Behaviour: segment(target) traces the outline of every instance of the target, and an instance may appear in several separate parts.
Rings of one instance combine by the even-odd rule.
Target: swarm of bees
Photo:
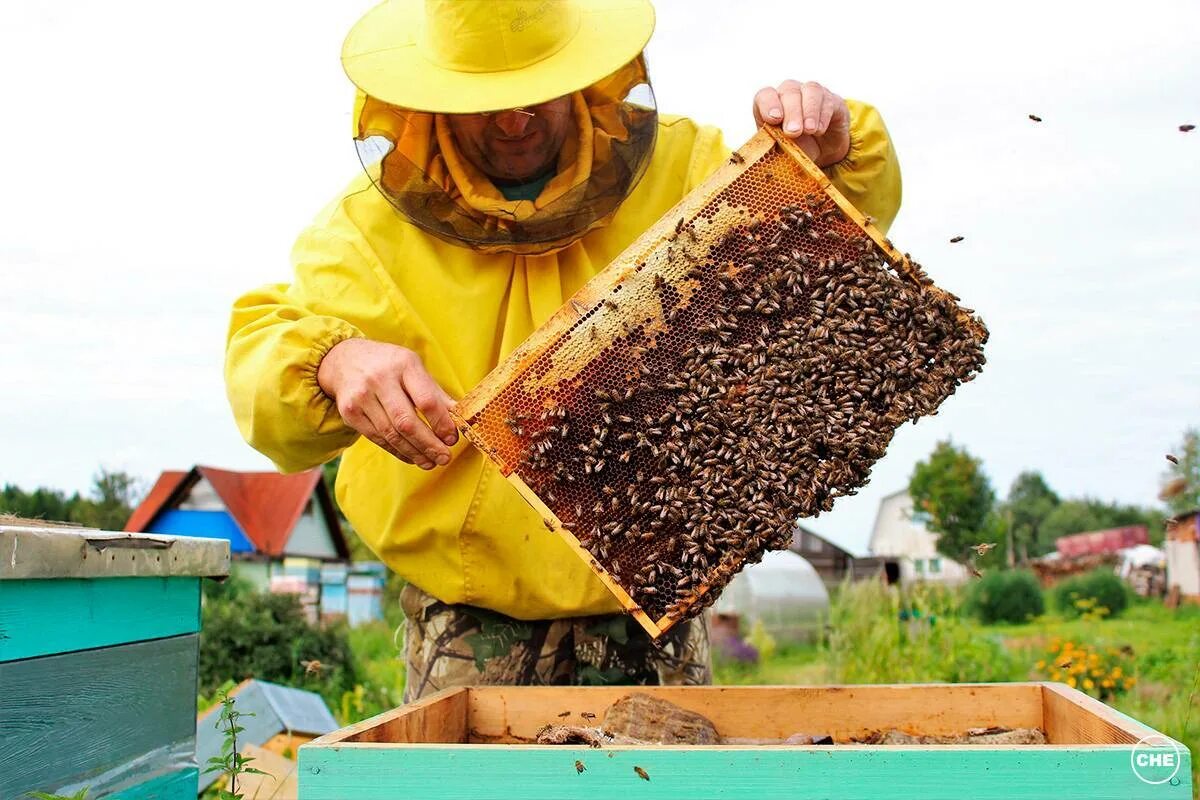
[[[683,278],[645,280],[636,291],[654,293],[663,313],[658,330],[622,315],[629,301],[602,300],[592,313],[622,316],[605,354],[581,369],[570,393],[543,397],[541,409],[520,411],[512,404],[504,422],[522,446],[514,469],[596,561],[651,617],[676,621],[700,612],[741,567],[790,544],[795,520],[830,510],[836,498],[857,492],[899,425],[928,414],[983,367],[986,330],[952,295],[940,291],[911,259],[902,271],[822,192],[811,192],[769,218],[737,225],[690,251]],[[669,238],[697,236],[681,218]]]

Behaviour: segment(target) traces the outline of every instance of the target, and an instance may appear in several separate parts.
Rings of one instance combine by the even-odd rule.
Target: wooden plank
[[[267,749],[249,745],[242,750],[242,754],[253,759],[249,766],[266,774],[244,774],[238,782],[238,791],[245,800],[298,800],[298,763],[294,760],[283,757]]]
[[[194,766],[198,635],[188,635],[0,664],[0,718],[3,730],[0,741],[0,798],[16,798],[31,790],[51,791],[72,784],[91,786],[91,796],[100,796],[105,788],[126,785],[137,775],[154,775]]]
[[[470,741],[487,742],[531,741],[540,728],[549,723],[583,723],[582,711],[595,714],[600,721],[609,705],[632,692],[644,692],[708,716],[723,737],[785,738],[799,732],[829,734],[841,742],[879,730],[895,729],[932,735],[959,735],[968,728],[1001,725],[1012,727],[1041,727],[1043,722],[1041,685],[1034,683],[1004,683],[1000,684],[792,686],[782,687],[474,687],[470,689]],[[572,712],[566,719],[556,716],[564,711]]]
[[[800,798],[953,800],[1188,800],[1191,785],[1149,785],[1139,780],[1130,768],[1130,748],[1121,746],[1065,748],[1030,746],[999,748],[971,747],[889,747],[705,748],[597,749],[573,747],[443,746],[390,747],[385,745],[346,744],[335,747],[304,747],[300,754],[300,790],[304,800],[393,800],[400,797],[419,797],[423,800],[477,800],[488,797],[519,797],[523,800],[610,800],[614,797],[684,800],[796,800]],[[650,780],[639,777],[637,766]]]
[[[1132,744],[1147,736],[1155,734],[1154,730],[1082,692],[1061,683],[1043,683],[1042,690],[1044,709],[1045,732],[1050,743],[1119,744]]]
[[[398,742],[463,743],[467,741],[468,699],[470,690],[460,687],[446,689],[422,699],[316,739],[305,747],[328,745],[350,742]]]
[[[124,577],[100,579],[36,579],[0,581],[0,662],[199,632],[200,622],[200,577]]]
[[[198,769],[193,767],[163,775],[109,795],[110,800],[195,800],[198,792]],[[89,792],[89,798],[95,796]]]
[[[25,579],[199,576],[219,577],[229,575],[230,547],[227,540],[196,537],[178,537],[133,533],[104,532],[95,530],[7,523],[0,518],[0,581]]]

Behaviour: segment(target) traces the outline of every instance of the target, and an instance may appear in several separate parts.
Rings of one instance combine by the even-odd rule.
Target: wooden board
[[[779,748],[711,748],[597,749],[574,747],[452,747],[432,745],[401,748],[367,744],[347,744],[337,748],[301,748],[300,783],[303,800],[393,800],[414,796],[426,800],[477,800],[490,797],[518,797],[522,800],[603,800],[643,798],[682,800],[799,800],[803,798],[889,800],[1187,800],[1190,786],[1153,786],[1139,781],[1130,769],[1128,750],[1112,748],[1065,749],[1033,746],[994,748],[973,746],[929,748],[852,746]],[[644,781],[633,767],[640,767],[650,778]]]
[[[194,768],[198,635],[188,635],[0,664],[0,789],[0,798],[16,798],[31,790],[50,791],[77,784],[91,787],[90,797],[100,797],[106,789],[129,785],[143,777]]]
[[[248,774],[241,777],[238,784],[238,791],[245,800],[297,800],[299,795],[297,769],[299,763],[269,750],[248,744],[241,752],[254,760],[248,765],[266,774]]]
[[[95,579],[37,579],[0,581],[0,662],[199,632],[200,624],[200,577],[124,577]]]
[[[180,770],[145,781],[109,796],[110,800],[195,800],[197,795],[198,771],[195,767]],[[89,798],[94,796],[89,792]]]

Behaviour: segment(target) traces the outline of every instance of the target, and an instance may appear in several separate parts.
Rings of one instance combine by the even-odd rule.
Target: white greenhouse
[[[715,613],[737,615],[740,619],[740,629],[745,634],[760,620],[768,633],[780,644],[811,640],[827,615],[829,604],[828,592],[820,576],[809,562],[794,552],[784,550],[767,552],[760,563],[750,565],[732,579],[714,606]]]

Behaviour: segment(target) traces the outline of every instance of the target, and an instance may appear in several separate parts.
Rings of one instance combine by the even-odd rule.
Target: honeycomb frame
[[[839,214],[831,215],[825,228],[842,230],[847,240],[865,234],[895,275],[923,288],[930,298],[956,304],[957,298],[938,288],[832,185],[824,173],[792,141],[773,128],[765,125],[705,182],[677,204],[589,282],[453,408],[451,414],[460,431],[493,462],[524,499],[540,514],[547,528],[563,538],[645,630],[656,640],[686,614],[636,600],[616,558],[596,554],[572,530],[581,505],[562,501],[521,455],[530,453],[539,434],[527,432],[513,422],[517,417],[534,429],[546,430],[555,409],[585,406],[583,393],[617,393],[639,379],[628,352],[653,350],[659,337],[669,339],[675,316],[713,275],[736,279],[736,267],[702,278],[689,265],[718,258],[713,253],[731,230],[754,230],[767,216],[815,194],[832,201]],[[986,327],[966,309],[953,305],[954,323],[980,344],[987,339]],[[703,601],[717,579],[703,574],[691,600],[680,604],[683,609]],[[613,356],[617,370],[589,369],[621,346],[624,358]],[[758,187],[762,192],[743,204],[729,200],[743,187]],[[679,295],[669,312],[663,303],[665,286]],[[595,389],[597,374],[609,389]],[[588,418],[580,424],[595,423],[595,409]],[[528,413],[512,411],[520,402]],[[825,246],[814,242],[814,252]]]

